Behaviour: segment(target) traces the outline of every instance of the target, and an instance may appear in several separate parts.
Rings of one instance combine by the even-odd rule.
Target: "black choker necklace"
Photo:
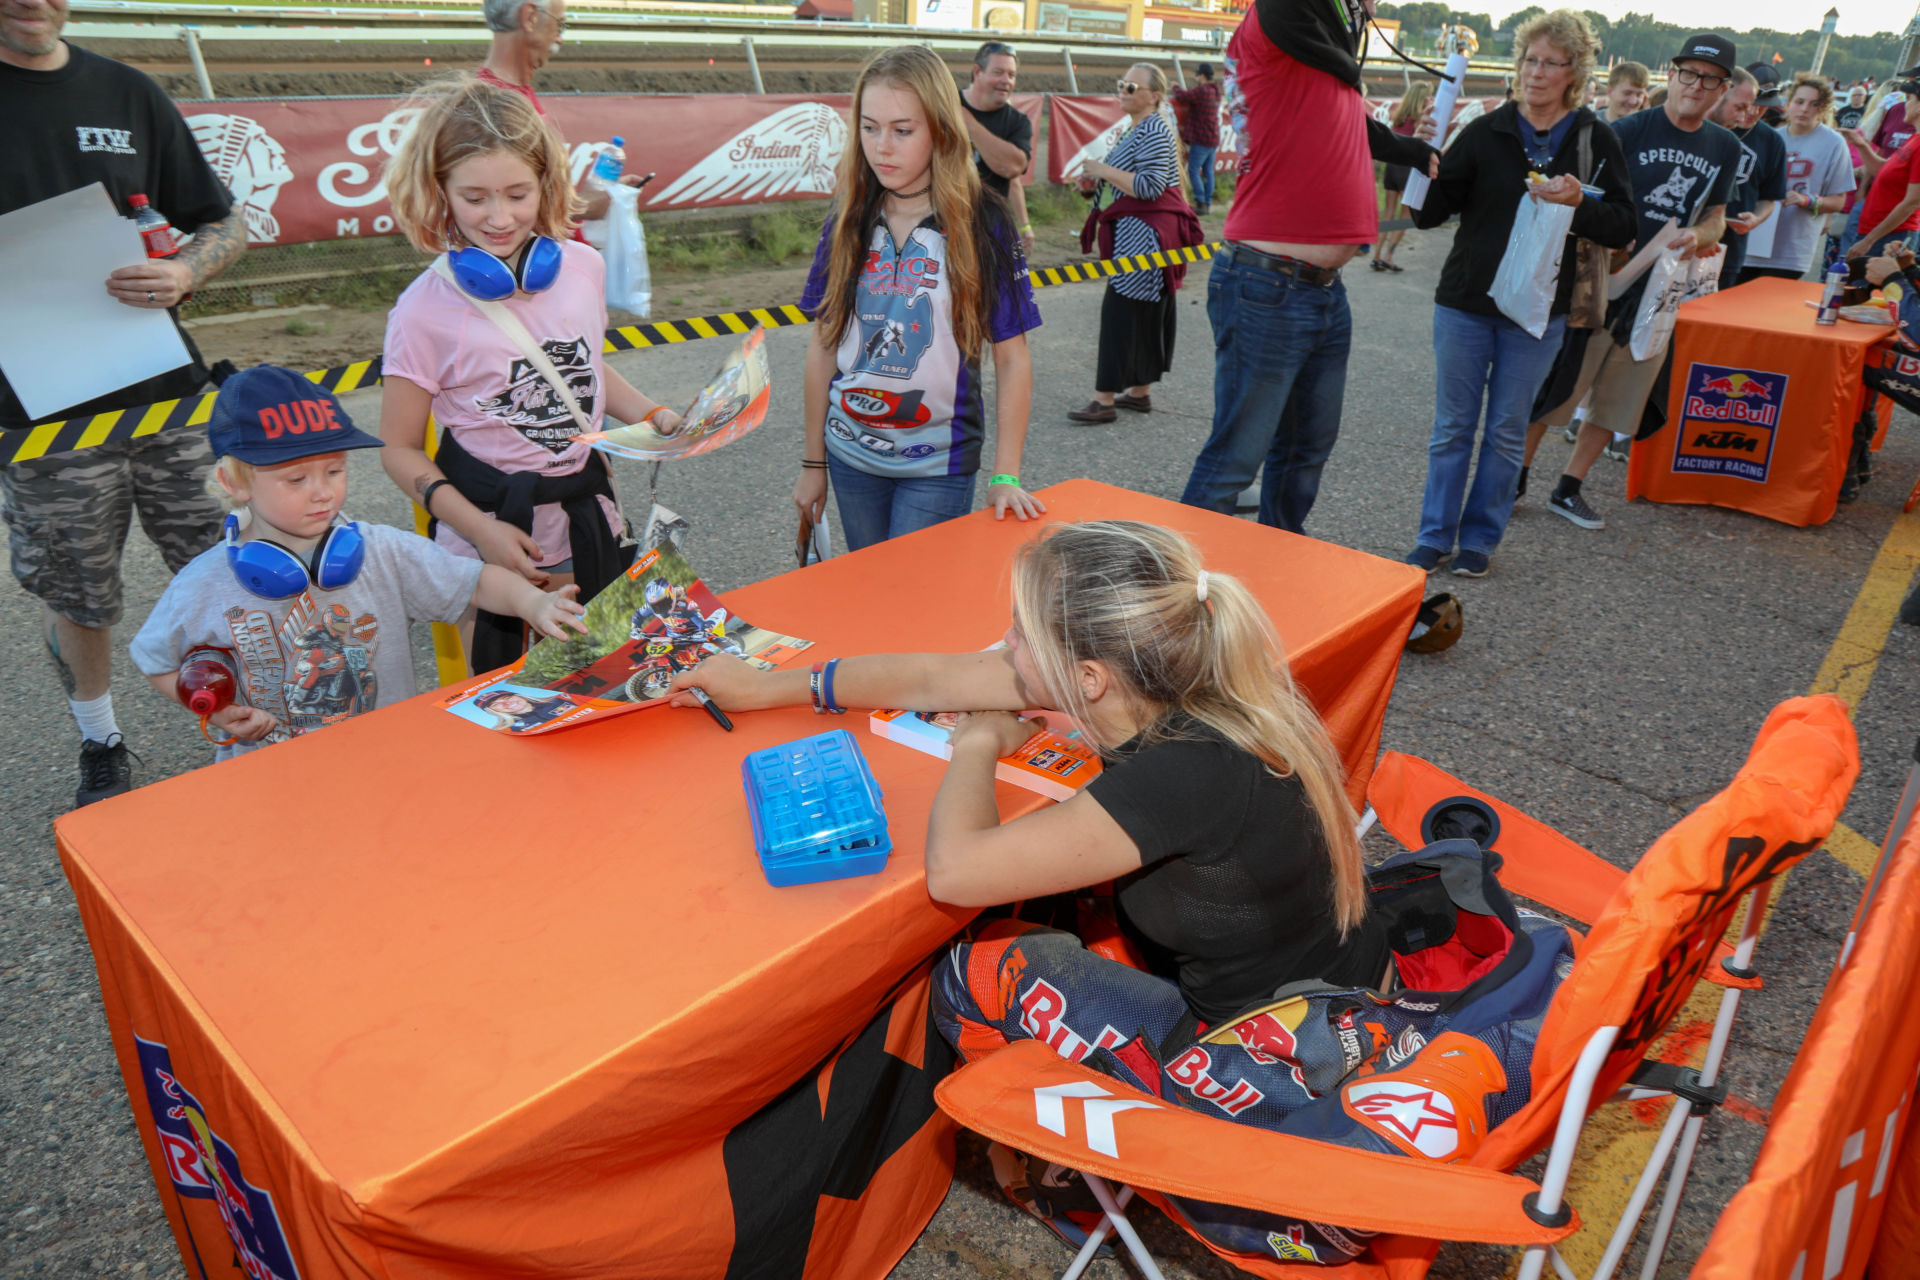
[[[912,200],[926,195],[932,190],[932,184],[929,180],[928,185],[918,191],[908,192],[899,192],[889,191],[889,195],[898,200]]]

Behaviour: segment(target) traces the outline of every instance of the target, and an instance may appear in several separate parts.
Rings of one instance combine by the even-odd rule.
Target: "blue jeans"
[[[1202,206],[1211,205],[1214,193],[1216,147],[1190,144],[1188,152],[1188,173],[1194,204]]]
[[[1195,463],[1180,501],[1214,511],[1232,511],[1236,495],[1249,484],[1265,459],[1259,523],[1299,533],[1316,499],[1322,470],[1339,434],[1352,326],[1344,285],[1337,278],[1330,286],[1309,285],[1259,264],[1258,260],[1232,246],[1213,260],[1208,287],[1208,311],[1216,343],[1215,410],[1212,432]]]
[[[1553,365],[1564,334],[1565,316],[1554,316],[1540,340],[1503,316],[1487,316],[1437,305],[1434,310],[1433,341],[1437,370],[1436,414],[1429,445],[1429,467],[1421,511],[1418,545],[1447,553],[1455,548],[1490,555],[1498,548],[1512,512],[1533,401]],[[1467,475],[1473,466],[1475,435],[1480,432],[1484,404],[1485,427],[1470,490]]]
[[[923,529],[970,512],[976,474],[892,478],[874,475],[851,466],[830,451],[828,457],[830,477],[847,546],[852,551]]]

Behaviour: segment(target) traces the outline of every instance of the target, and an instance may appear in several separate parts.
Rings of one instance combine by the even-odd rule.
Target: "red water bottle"
[[[238,694],[238,674],[232,653],[218,646],[197,646],[187,652],[178,671],[176,682],[177,695],[185,706],[200,717],[202,735],[218,746],[233,745],[237,738],[215,738],[209,728],[209,717],[234,703]]]
[[[149,258],[170,258],[179,251],[178,240],[168,220],[151,206],[146,195],[137,193],[128,200],[133,210],[132,216],[141,235]]]

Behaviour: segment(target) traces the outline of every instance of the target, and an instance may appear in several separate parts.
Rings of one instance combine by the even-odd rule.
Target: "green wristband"
[[[1015,487],[1020,487],[1020,481],[1017,476],[1006,474],[997,474],[992,476],[989,482],[989,487],[1000,485],[1011,485]]]

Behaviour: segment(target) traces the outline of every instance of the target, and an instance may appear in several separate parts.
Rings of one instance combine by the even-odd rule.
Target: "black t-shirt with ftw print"
[[[1612,126],[1626,157],[1639,218],[1636,240],[1640,248],[1652,242],[1669,218],[1682,228],[1694,224],[1701,211],[1729,202],[1744,153],[1738,139],[1728,130],[1707,120],[1691,133],[1674,126],[1662,107],[1644,110]]]
[[[143,193],[182,235],[229,215],[232,197],[204,158],[179,110],[148,75],[70,43],[68,64],[56,71],[32,71],[0,63],[0,196],[0,214],[100,182],[120,213],[131,213],[130,196]],[[205,383],[205,371],[189,338],[194,364],[57,415],[67,418],[110,408],[131,407],[192,393]],[[18,398],[0,375],[0,426],[17,427],[28,423]]]

